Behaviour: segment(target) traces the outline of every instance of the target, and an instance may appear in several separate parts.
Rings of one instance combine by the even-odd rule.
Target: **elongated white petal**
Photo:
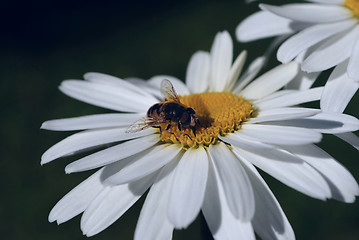
[[[315,2],[327,4],[344,5],[342,4],[346,1],[344,0],[307,0],[311,2]]]
[[[275,108],[292,106],[297,105],[303,103],[319,100],[322,94],[323,88],[324,87],[316,87],[318,88],[314,88],[307,90],[299,91],[287,94],[269,100],[257,101],[253,103],[260,109],[268,109]]]
[[[112,224],[126,212],[142,195],[146,190],[150,187],[154,180],[155,174],[152,174],[136,182],[129,184],[120,185],[114,186],[107,186],[91,203],[85,211],[81,219],[81,227],[83,234],[89,237],[94,235],[102,231]]]
[[[250,99],[259,99],[263,97],[267,96],[281,88],[294,78],[298,72],[299,68],[298,64],[294,62],[289,63],[281,65],[271,70],[259,77],[245,88],[241,93],[245,98]]]
[[[167,217],[167,206],[170,192],[172,187],[172,183],[174,172],[174,170],[178,163],[178,161],[172,161],[161,169],[148,194],[145,201],[140,214],[136,228],[135,233],[134,240],[153,239],[171,239],[174,227],[169,221]]]
[[[149,81],[148,79],[148,83],[159,90],[160,90],[160,88],[162,80],[166,79],[170,81],[175,89],[178,95],[186,95],[190,94],[190,92],[186,85],[183,82],[176,78],[171,76],[165,75],[160,75],[152,77]]]
[[[83,212],[96,196],[104,189],[104,185],[102,183],[100,177],[103,169],[101,169],[89,177],[84,181],[77,186],[68,193],[54,206],[49,215],[49,221],[52,222],[57,221],[58,224],[65,222]]]
[[[292,228],[278,202],[268,186],[255,168],[249,162],[244,159],[240,159],[246,172],[252,184],[254,193],[255,201],[256,205],[255,206],[256,210],[252,223],[256,233],[263,239],[295,240],[295,236]]]
[[[320,102],[320,106],[323,111],[338,112],[343,112],[351,99],[359,87],[359,83],[354,81],[350,79],[346,71],[348,61],[346,61],[336,67],[329,77],[324,89],[322,97]]]
[[[208,52],[200,51],[199,51],[192,55],[187,68],[186,77],[186,83],[191,93],[200,93],[206,91],[208,88],[209,83],[210,65],[210,56]]]
[[[356,118],[350,115],[333,112],[322,112],[314,116],[308,117],[305,119],[308,120],[307,123],[302,125],[304,127],[316,129],[321,132],[324,133],[329,133],[331,134],[347,132],[356,131],[359,129],[359,120]],[[298,125],[301,126],[301,122],[298,122]],[[313,123],[312,125],[311,127],[311,123]]]
[[[332,195],[331,194],[330,190],[324,178],[314,169],[308,164],[301,159],[290,154],[276,149],[266,150],[256,150],[255,153],[250,151],[233,147],[235,154],[241,159],[245,159],[269,174],[283,183],[303,193],[312,197],[324,200]]]
[[[348,31],[343,32],[345,33],[339,33],[320,44],[318,48],[314,49],[312,53],[305,59],[301,65],[303,71],[312,72],[316,72],[325,70],[330,68],[342,62],[350,57],[355,41],[359,36],[359,26],[357,26]]]
[[[109,182],[107,179],[120,171],[126,166],[139,159],[154,153],[158,149],[154,148],[150,148],[145,150],[134,155],[132,155],[126,158],[107,165],[105,166],[101,175],[102,180],[105,185],[121,185],[121,183],[119,184],[115,182]]]
[[[225,136],[219,136],[220,139],[226,143],[243,148],[250,149],[270,149],[275,147],[275,146],[265,143],[260,142],[256,140],[246,137],[240,134],[232,133],[230,133]]]
[[[298,25],[295,25],[291,20],[281,17],[269,12],[265,11],[260,11],[251,15],[242,21],[237,27],[235,31],[236,37],[238,41],[242,42],[246,42],[264,38],[293,33],[302,28]]]
[[[267,59],[265,56],[264,56],[256,58],[253,62],[251,62],[247,69],[238,81],[238,83],[234,88],[232,92],[235,94],[240,95],[242,90],[250,81],[254,79],[256,75],[257,75],[264,65]]]
[[[349,77],[353,79],[357,82],[359,82],[359,36],[357,36],[357,38],[354,44],[351,55],[348,67],[348,73]]]
[[[212,161],[209,161],[208,178],[206,189],[205,196],[203,203],[202,210],[207,223],[212,234],[215,239],[249,239],[247,240],[255,239],[254,233],[250,222],[243,222],[235,218],[230,210],[228,206],[223,188],[223,184],[221,182],[217,172],[214,167]],[[238,201],[242,201],[239,198]]]
[[[211,91],[219,92],[224,90],[227,85],[228,75],[232,64],[233,56],[233,45],[231,37],[227,31],[224,31],[217,34],[214,40],[211,50],[211,67],[210,72],[211,70],[210,81],[211,81],[209,86]]]
[[[321,139],[321,134],[315,131],[308,129],[297,127],[278,126],[274,125],[252,124],[244,124],[241,130],[238,131],[237,134],[262,142],[274,144],[291,145],[298,145],[316,142],[319,142]]]
[[[240,74],[245,63],[246,57],[247,57],[247,53],[246,51],[242,51],[238,56],[234,62],[230,70],[227,81],[226,80],[227,84],[225,88],[226,91],[231,91]]]
[[[316,109],[305,108],[295,107],[288,107],[286,108],[278,108],[259,111],[258,115],[254,118],[252,118],[247,122],[250,123],[257,123],[271,121],[285,120],[299,118],[307,117],[312,116],[320,112],[320,110]]]
[[[254,79],[254,78],[264,66],[265,66],[273,52],[288,36],[286,35],[281,35],[283,36],[276,37],[269,46],[266,50],[263,56],[257,58],[251,62],[247,69],[237,82],[232,91],[235,94],[240,95],[242,90],[250,81]]]
[[[255,208],[253,192],[251,184],[243,168],[238,160],[234,154],[222,143],[215,145],[210,145],[209,150],[210,155],[215,167],[216,168],[223,187],[227,203],[230,210],[235,217],[245,222],[251,220],[254,214]]]
[[[353,19],[349,19],[349,20],[331,23],[329,24],[320,24],[309,27],[301,31],[290,38],[283,43],[278,50],[277,55],[277,59],[283,63],[287,63],[293,60],[298,54],[319,42],[333,35],[346,30],[355,25],[357,21]]]
[[[287,84],[285,88],[288,89],[309,90],[307,89],[311,88],[317,78],[321,72],[316,72],[308,73],[303,71],[299,71],[299,72],[295,78]]]
[[[331,190],[331,197],[337,200],[350,203],[355,201],[355,197],[359,195],[359,188],[358,184],[348,170],[324,151],[318,147],[314,145],[306,145],[299,147],[295,146],[291,146],[286,149],[297,156],[298,156],[319,171],[325,178]]]
[[[338,137],[348,143],[352,146],[358,150],[359,150],[359,137],[353,133],[351,132],[345,132],[347,133],[334,134]]]
[[[77,117],[62,119],[50,120],[43,123],[41,127],[42,129],[62,131],[66,131],[79,130],[99,128],[112,127],[123,127],[131,125],[134,122],[144,116],[144,114],[132,113],[111,113],[107,114],[100,114],[92,115]]]
[[[169,221],[177,228],[186,228],[197,216],[201,208],[205,192],[208,173],[208,158],[205,149],[201,147],[197,149],[189,148],[184,154],[175,170],[168,204],[167,213]]]
[[[112,86],[120,87],[120,88],[135,92],[145,96],[149,98],[153,98],[153,96],[147,92],[146,92],[144,88],[140,88],[140,87],[122,79],[109,75],[101,73],[93,72],[89,72],[84,75],[84,79],[88,80],[88,81],[102,84],[106,84]],[[156,100],[155,98],[154,101]]]
[[[343,6],[339,6],[319,4],[306,3],[299,3],[297,4],[289,4],[280,6],[276,6],[264,4],[259,5],[261,9],[266,10],[270,12],[279,16],[287,18],[292,20],[304,22],[319,23],[324,23],[338,21],[342,20],[347,19],[353,16],[352,12],[347,8]]]
[[[84,102],[98,106],[118,111],[131,112],[140,112],[145,113],[151,105],[155,104],[157,101],[155,98],[142,95],[138,93],[117,87],[104,84],[100,84],[91,82],[76,80],[67,80],[62,82],[59,88],[64,93],[69,96]]]
[[[116,161],[121,160],[151,147],[156,144],[159,140],[158,136],[152,135],[147,136],[131,140],[92,154],[78,160],[67,165],[65,169],[66,173],[70,173],[89,170],[110,164]]]
[[[155,130],[151,129],[146,129],[142,131],[134,133],[127,133],[125,132],[127,128],[110,128],[112,129],[89,130],[77,133],[70,136],[64,139],[56,144],[50,148],[42,155],[41,160],[41,164],[44,164],[63,156],[75,153],[78,151],[114,142],[132,139],[148,135],[155,133]]]
[[[279,90],[268,96],[263,98],[258,101],[255,102],[260,102],[274,99],[278,97],[282,97],[288,94],[297,93],[298,91],[299,90],[283,89],[284,90]]]
[[[160,100],[163,98],[160,92],[159,87],[156,87],[150,84],[149,83],[149,82],[139,78],[129,77],[131,78],[125,78],[125,80],[137,86],[150,94]]]
[[[105,180],[105,182],[113,184],[121,184],[134,181],[143,177],[157,170],[165,165],[175,158],[181,150],[180,146],[174,145],[167,146],[165,145],[155,146],[151,153],[140,157],[131,162],[120,170],[118,173],[114,174]]]

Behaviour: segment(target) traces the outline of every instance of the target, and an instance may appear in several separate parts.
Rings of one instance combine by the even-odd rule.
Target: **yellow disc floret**
[[[179,129],[177,125],[172,126],[166,131],[166,124],[161,124],[160,133],[160,138],[162,142],[173,143],[177,143],[181,144],[183,148],[187,148],[201,146],[208,146],[211,144],[215,144],[218,140],[218,135],[222,136],[240,129],[242,123],[247,120],[255,113],[255,109],[249,102],[240,97],[228,92],[206,92],[208,93],[195,94],[183,96],[179,96],[180,102],[188,107],[193,108],[199,120],[199,123],[196,127],[195,131],[189,128],[183,128]]]
[[[347,0],[344,2],[344,6],[348,7],[353,13],[355,16],[359,18],[359,0]]]

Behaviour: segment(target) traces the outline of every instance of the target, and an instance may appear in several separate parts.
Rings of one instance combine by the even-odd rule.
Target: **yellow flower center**
[[[208,93],[195,94],[183,96],[179,96],[180,102],[186,106],[194,109],[196,118],[198,117],[199,122],[196,126],[195,133],[190,127],[182,127],[178,128],[178,123],[166,130],[169,123],[161,124],[160,133],[160,139],[162,142],[173,143],[177,143],[181,144],[183,148],[187,149],[192,147],[207,146],[214,144],[218,141],[218,135],[222,136],[240,129],[242,123],[255,114],[256,110],[249,102],[240,97],[228,92],[206,92]]]
[[[344,4],[344,6],[345,6],[351,10],[356,17],[359,17],[359,0],[346,0]]]

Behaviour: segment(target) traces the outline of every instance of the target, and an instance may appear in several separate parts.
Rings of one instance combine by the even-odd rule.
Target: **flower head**
[[[202,210],[214,238],[255,239],[254,231],[264,239],[294,239],[294,233],[278,202],[256,169],[260,168],[285,184],[309,196],[320,199],[332,198],[346,202],[353,202],[359,193],[358,185],[349,172],[328,154],[314,144],[321,140],[322,133],[338,133],[357,130],[359,125],[358,119],[339,113],[324,113],[319,110],[295,106],[302,103],[319,100],[323,88],[315,88],[308,90],[280,90],[298,73],[298,65],[293,62],[278,67],[253,80],[258,71],[258,60],[253,63],[237,82],[247,53],[241,53],[232,64],[232,40],[227,32],[217,33],[211,52],[196,52],[191,59],[187,71],[186,84],[171,76],[157,76],[147,81],[136,79],[123,80],[111,76],[95,73],[85,74],[85,81],[76,80],[64,81],[59,88],[66,94],[86,102],[125,113],[114,113],[48,121],[43,124],[42,128],[53,130],[85,130],[74,134],[53,146],[42,156],[42,163],[47,163],[60,157],[107,144],[111,146],[75,161],[66,167],[67,173],[101,168],[60,200],[50,213],[49,220],[62,223],[83,212],[81,223],[82,230],[88,237],[98,233],[114,222],[150,188],[141,212],[135,232],[135,239],[171,239],[173,229],[186,228]],[[163,89],[163,78],[168,87],[173,88],[171,98],[162,99],[160,93]],[[190,125],[186,118],[199,120],[195,125]],[[147,127],[138,129],[139,122]],[[132,130],[134,123],[137,131]]]
[[[359,0],[313,0],[314,3],[298,3],[288,4],[281,6],[275,6],[264,4],[260,4],[262,11],[256,13],[250,16],[240,23],[236,30],[236,36],[239,41],[249,41],[262,38],[281,35],[290,37],[282,43],[278,50],[277,55],[278,60],[284,63],[288,63],[294,59],[301,64],[301,69],[306,72],[318,72],[305,80],[301,85],[309,88],[313,83],[317,75],[322,71],[335,67],[326,85],[321,101],[321,108],[326,111],[333,111],[342,112],[351,98],[357,90],[359,86]]]

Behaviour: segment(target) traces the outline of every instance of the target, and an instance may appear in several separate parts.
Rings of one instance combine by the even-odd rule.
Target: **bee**
[[[143,130],[150,127],[161,128],[160,124],[167,123],[166,130],[170,129],[171,126],[177,125],[178,129],[181,131],[182,128],[190,128],[193,132],[194,136],[197,127],[199,124],[199,120],[193,108],[188,107],[181,103],[175,90],[173,86],[169,80],[165,79],[161,81],[161,93],[165,99],[163,101],[155,104],[149,108],[145,117],[139,120],[134,123],[128,128],[126,132],[135,132]]]

